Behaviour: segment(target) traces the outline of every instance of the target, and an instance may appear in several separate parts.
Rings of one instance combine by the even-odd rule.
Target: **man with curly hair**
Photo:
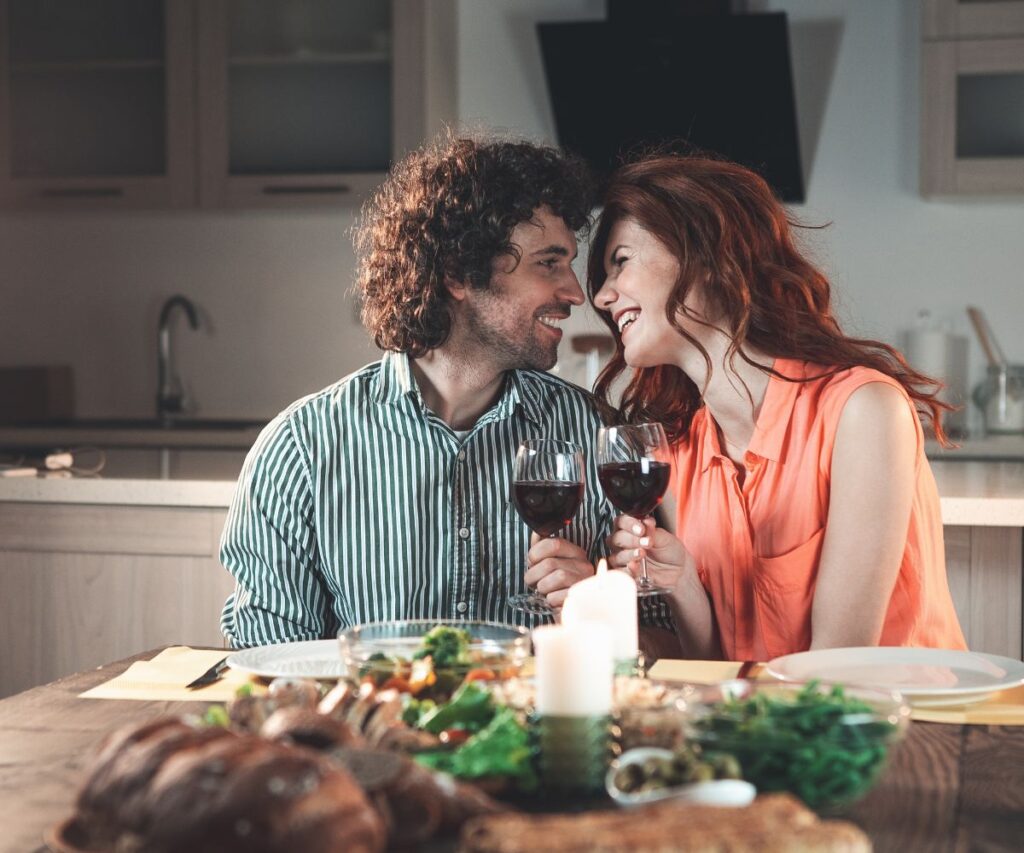
[[[383,359],[290,406],[264,430],[245,463],[222,540],[221,559],[238,582],[222,613],[222,630],[233,647],[328,637],[351,624],[395,618],[460,618],[525,623],[537,619],[510,608],[508,596],[534,586],[557,609],[574,581],[593,573],[592,562],[603,553],[614,515],[599,489],[593,450],[599,418],[590,394],[545,372],[555,365],[564,321],[585,298],[571,264],[577,253],[576,232],[587,228],[594,194],[583,165],[557,150],[527,142],[446,137],[400,161],[364,210],[356,235],[364,323],[385,355]],[[586,491],[581,508],[559,539],[534,539],[509,502],[514,456],[522,440],[547,437],[574,441],[586,450]]]

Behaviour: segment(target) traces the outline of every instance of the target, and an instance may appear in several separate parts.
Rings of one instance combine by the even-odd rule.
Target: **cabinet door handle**
[[[262,193],[270,195],[286,195],[293,194],[297,195],[304,194],[308,195],[321,194],[344,194],[351,191],[349,185],[339,184],[333,185],[267,185],[262,188]]]
[[[79,188],[66,187],[68,188],[47,188],[40,191],[41,196],[49,198],[113,198],[123,196],[124,192],[121,187],[101,187]]]

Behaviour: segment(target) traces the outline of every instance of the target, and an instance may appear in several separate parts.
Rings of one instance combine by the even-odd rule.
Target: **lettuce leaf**
[[[423,753],[415,757],[418,762],[432,769],[447,772],[459,778],[470,780],[494,776],[512,777],[520,790],[531,791],[536,789],[538,782],[533,765],[532,752],[526,728],[521,724],[512,709],[502,707],[494,716],[488,725],[453,752]]]

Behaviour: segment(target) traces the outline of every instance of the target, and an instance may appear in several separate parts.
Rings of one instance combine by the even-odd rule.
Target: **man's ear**
[[[468,281],[458,279],[449,273],[445,273],[444,278],[444,285],[453,300],[459,302],[464,300],[469,289],[469,285]]]

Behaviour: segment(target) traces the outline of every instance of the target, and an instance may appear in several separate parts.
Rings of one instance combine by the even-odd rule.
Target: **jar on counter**
[[[1005,434],[1024,433],[1024,365],[989,365],[986,379],[974,389],[973,399],[984,415],[986,433]]]

